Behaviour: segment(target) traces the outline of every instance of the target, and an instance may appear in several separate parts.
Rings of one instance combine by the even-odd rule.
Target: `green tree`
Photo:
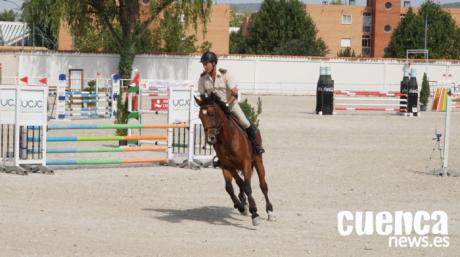
[[[424,27],[422,19],[414,13],[410,7],[407,13],[393,33],[390,41],[388,45],[385,50],[385,57],[395,57],[402,58],[406,57],[406,49],[419,49],[424,48],[423,42],[424,36]]]
[[[309,15],[305,12],[303,3],[297,0],[265,0],[262,4],[259,12],[252,16],[249,28],[249,34],[246,40],[248,53],[263,54],[309,55],[314,56],[323,56],[328,52],[327,47],[323,40],[317,37],[317,30],[314,23]]]
[[[427,16],[428,25],[427,46],[430,58],[439,58],[458,59],[460,56],[460,31],[455,21],[449,13],[441,8],[440,5],[431,1],[427,1],[419,8],[419,15],[422,20]]]
[[[64,14],[63,16],[70,25],[72,32],[76,35],[87,33],[89,29],[94,32],[107,33],[110,35],[110,41],[113,42],[114,51],[120,55],[118,66],[119,73],[123,79],[131,77],[132,65],[136,54],[140,53],[143,47],[148,49],[148,41],[145,37],[154,21],[160,23],[166,10],[173,10],[174,13],[180,14],[185,26],[192,24],[196,31],[199,22],[203,23],[205,28],[209,16],[212,0],[158,0],[142,1],[148,4],[148,12],[141,18],[141,1],[133,0],[62,0]],[[126,104],[121,103],[121,98],[119,97],[117,105],[119,107],[116,123],[127,123]]]
[[[242,25],[243,19],[243,15],[242,15],[235,10],[234,8],[230,8],[230,22],[229,26],[232,27],[240,27]]]
[[[204,41],[200,47],[199,46],[200,52],[203,52],[201,53],[209,51],[212,49],[212,43],[208,41]]]
[[[323,56],[328,53],[326,44],[322,40],[317,42],[312,38],[304,38],[302,39],[293,39],[283,43],[278,47],[274,49],[274,54],[285,55],[293,55],[314,56]]]
[[[16,13],[12,10],[6,11],[6,10],[0,13],[0,21],[15,21],[16,15]]]
[[[132,66],[135,56],[139,51],[139,46],[146,32],[150,30],[150,27],[153,22],[160,22],[163,16],[161,15],[167,10],[173,10],[177,13],[183,14],[184,24],[193,24],[196,30],[199,21],[206,24],[209,15],[211,4],[211,0],[165,0],[155,1],[151,0],[149,3],[149,10],[145,19],[141,19],[140,1],[122,0],[82,0],[78,1],[70,0],[63,1],[65,11],[64,16],[69,23],[73,32],[78,35],[89,30],[96,31],[109,32],[111,39],[114,43],[115,52],[120,53],[119,71],[122,78],[129,78],[131,74]]]
[[[22,11],[22,19],[28,24],[29,28],[33,35],[33,44],[38,45],[42,45],[50,49],[56,49],[57,47],[58,36],[62,11],[62,5],[60,0],[27,0],[23,2]]]
[[[243,23],[244,17],[246,17],[251,15],[251,12],[247,11],[242,12],[238,12],[232,7],[231,6],[230,13],[230,22],[229,26],[232,27],[241,27],[241,26]]]
[[[337,57],[356,57],[355,51],[350,48],[351,47],[347,47],[343,49],[342,49],[337,53]]]
[[[73,37],[74,43],[74,50],[81,52],[113,52],[115,48],[114,44],[116,43],[112,39],[110,32],[101,28],[100,30],[96,31],[89,28],[88,29],[80,31],[79,34]]]
[[[230,44],[229,49],[230,53],[246,53],[247,51],[246,38],[242,35],[241,28],[240,31],[236,32],[232,32],[230,35],[229,42]]]
[[[420,102],[422,106],[427,106],[429,100],[430,92],[429,82],[427,76],[425,72],[423,76],[421,91],[420,92]]]
[[[196,52],[195,44],[196,38],[194,35],[188,36],[185,35],[185,30],[183,20],[183,14],[179,13],[168,10],[164,12],[164,17],[161,22],[160,26],[157,31],[157,38],[162,40],[160,50],[161,52],[178,53],[191,53]]]
[[[449,13],[441,9],[440,5],[430,1],[426,1],[419,9],[418,14],[414,14],[411,8],[395,30],[388,46],[385,50],[385,57],[390,57],[405,58],[407,49],[424,49],[424,32],[425,18],[427,18],[427,46],[430,58],[439,58],[456,59],[460,58],[460,31],[452,17]],[[420,54],[414,58],[424,58]]]

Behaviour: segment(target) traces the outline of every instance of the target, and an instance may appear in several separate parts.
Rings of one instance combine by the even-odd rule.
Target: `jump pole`
[[[109,159],[81,160],[48,160],[45,165],[90,165],[111,164],[118,164],[139,163],[167,163],[169,159],[165,158],[136,158],[132,159]]]

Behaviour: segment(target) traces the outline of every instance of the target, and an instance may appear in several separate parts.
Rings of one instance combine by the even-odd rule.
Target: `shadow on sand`
[[[243,216],[235,211],[234,209],[226,207],[214,206],[204,206],[202,207],[182,210],[176,209],[161,209],[145,208],[141,210],[145,211],[149,211],[159,213],[163,216],[155,217],[155,218],[172,223],[180,223],[183,221],[196,221],[203,222],[214,225],[228,225],[251,230],[255,230],[254,228],[242,225],[237,223],[245,222],[249,225],[251,221],[250,216]],[[237,218],[234,216],[239,216],[242,218]],[[237,221],[235,223],[231,221]],[[247,221],[243,220],[247,219]]]

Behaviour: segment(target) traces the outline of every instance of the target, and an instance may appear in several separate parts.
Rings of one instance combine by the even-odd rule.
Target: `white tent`
[[[0,21],[0,45],[9,46],[22,45],[26,42],[25,41],[29,36],[30,33],[27,23],[19,22],[8,22]]]

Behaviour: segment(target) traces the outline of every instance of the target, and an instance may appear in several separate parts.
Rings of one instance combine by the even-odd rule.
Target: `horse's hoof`
[[[275,220],[276,222],[276,217],[273,212],[269,211],[268,214],[268,221],[274,222]]]
[[[258,226],[261,222],[261,220],[259,216],[258,216],[254,218],[252,218],[252,222],[253,226]]]
[[[239,210],[240,214],[245,216],[249,214],[248,213],[247,209],[245,205],[242,205],[238,207],[238,212]]]

